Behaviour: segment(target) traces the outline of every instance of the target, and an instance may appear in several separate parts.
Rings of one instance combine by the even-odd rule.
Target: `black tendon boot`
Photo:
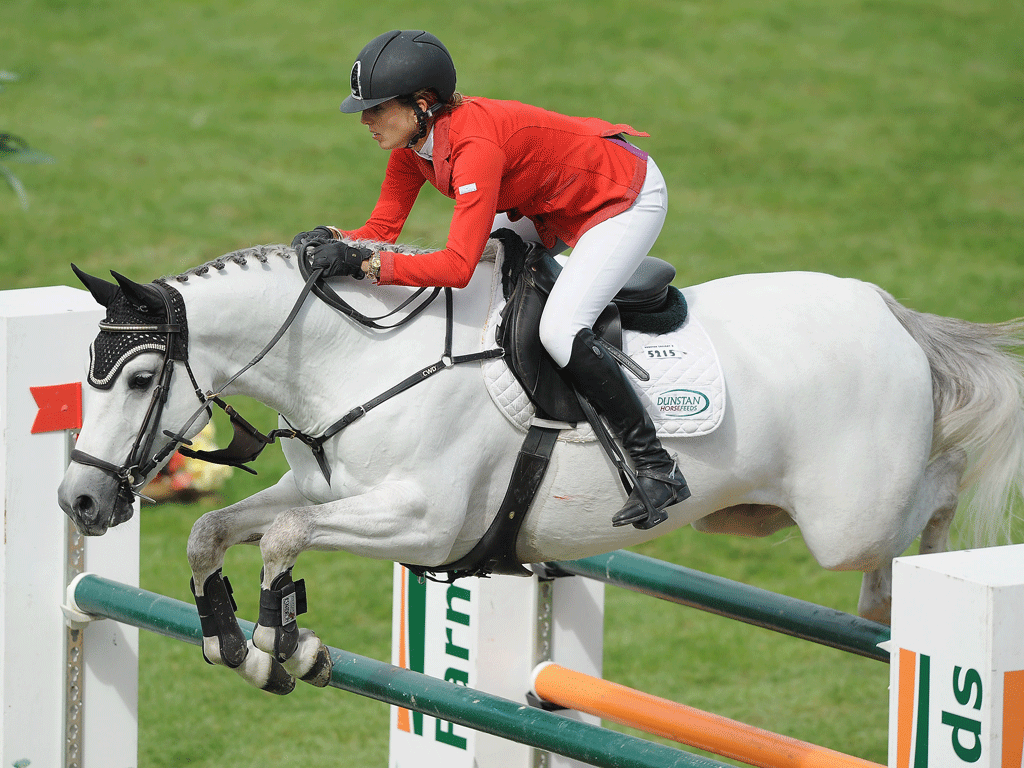
[[[691,496],[686,482],[673,457],[665,450],[657,436],[653,421],[617,362],[600,347],[591,329],[583,329],[575,337],[569,362],[563,370],[570,375],[580,392],[601,412],[633,461],[639,487],[656,512],[652,516],[637,487],[633,489],[624,507],[611,518],[613,526],[632,524],[639,528],[648,528],[661,522],[667,517],[661,510]]]

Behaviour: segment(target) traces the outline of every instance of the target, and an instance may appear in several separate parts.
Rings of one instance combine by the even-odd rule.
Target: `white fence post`
[[[1021,768],[1024,742],[1024,545],[1010,546],[900,558],[894,562],[890,689],[889,768]]]
[[[565,666],[597,676],[602,672],[604,584],[587,579],[561,578],[552,582],[538,582],[537,578],[498,576],[486,579],[466,578],[449,585],[418,579],[399,564],[395,565],[393,595],[392,663],[525,704],[537,662],[551,659]],[[444,765],[448,768],[563,768],[582,766],[579,762],[392,706],[389,768]],[[599,725],[599,719],[575,713],[565,715]]]
[[[0,766],[32,768],[134,768],[137,764],[137,692],[138,630],[112,622],[95,622],[83,629],[68,629],[61,608],[68,578],[84,568],[137,586],[139,569],[139,515],[101,538],[82,540],[56,503],[56,491],[67,464],[73,431],[80,425],[80,384],[88,359],[88,347],[103,313],[87,292],[63,286],[0,291],[0,475],[3,485],[4,535],[0,541],[0,614],[4,623],[0,646],[0,679],[3,709],[0,719]]]

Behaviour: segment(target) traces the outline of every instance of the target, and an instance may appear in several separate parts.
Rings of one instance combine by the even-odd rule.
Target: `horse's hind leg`
[[[921,513],[925,513],[926,519],[920,538],[919,553],[924,554],[946,552],[949,546],[949,531],[956,512],[959,500],[959,487],[966,463],[966,457],[962,450],[937,457],[926,470],[913,511],[908,517],[908,524],[914,527],[913,521],[921,518]],[[858,613],[863,617],[886,624],[890,623],[892,595],[892,563],[891,559],[875,570],[864,574],[858,606]],[[897,551],[892,556],[899,556],[903,552]]]
[[[956,513],[959,501],[958,491],[966,465],[966,454],[962,451],[957,451],[935,461],[936,463],[945,460],[947,468],[940,497],[944,494],[945,500],[939,504],[922,532],[918,554],[942,553],[948,551],[950,530]]]

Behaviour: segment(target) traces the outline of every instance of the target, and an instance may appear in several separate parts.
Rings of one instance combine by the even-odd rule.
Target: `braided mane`
[[[267,263],[270,256],[278,256],[287,260],[295,257],[296,253],[290,246],[279,244],[259,245],[237,250],[176,275],[166,276],[154,281],[165,283],[172,281],[184,283],[188,281],[189,277],[206,275],[212,269],[222,272],[230,262],[244,267],[251,258],[261,263]],[[394,244],[368,240],[354,240],[346,239],[342,241],[350,244],[405,254],[420,254],[430,252],[432,249],[408,245]]]

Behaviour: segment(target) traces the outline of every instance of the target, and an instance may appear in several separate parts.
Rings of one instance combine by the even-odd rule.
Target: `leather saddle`
[[[504,350],[504,359],[536,408],[538,416],[546,419],[576,423],[586,419],[570,381],[541,346],[539,335],[540,318],[547,298],[562,267],[548,251],[533,243],[524,243],[512,230],[502,229],[490,235],[503,243],[504,257],[502,264],[503,292],[507,300],[496,333],[497,341]],[[681,293],[670,284],[675,276],[675,268],[663,260],[648,256],[599,317],[592,330],[612,354],[622,349],[622,328],[665,334],[683,324],[686,317],[686,305]]]

